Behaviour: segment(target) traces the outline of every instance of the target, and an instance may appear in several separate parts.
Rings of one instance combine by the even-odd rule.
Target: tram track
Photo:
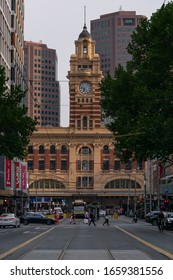
[[[62,251],[59,256],[58,260],[63,260],[65,255],[69,248],[76,234],[78,229],[77,228],[76,226],[74,233],[73,231],[73,235],[68,239],[63,248]],[[108,253],[109,259],[110,260],[115,260],[115,259],[109,247],[103,239],[100,239],[101,243],[102,241],[103,247],[104,247],[106,252]],[[81,220],[79,224],[84,222],[83,221],[83,220]],[[99,231],[97,232],[99,233]],[[99,236],[99,234],[97,235]],[[97,228],[96,229],[97,231]]]

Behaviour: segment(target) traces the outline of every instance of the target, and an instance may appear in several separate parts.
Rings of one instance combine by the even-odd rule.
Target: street
[[[159,232],[157,227],[147,223],[143,220],[139,220],[136,224],[132,222],[131,218],[121,216],[117,219],[110,218],[110,225],[103,226],[104,219],[100,217],[99,221],[96,221],[96,226],[83,223],[83,220],[76,220],[76,224],[70,224],[68,219],[62,221],[58,224],[49,226],[40,224],[30,224],[26,226],[22,224],[20,228],[10,228],[0,229],[0,259],[9,260],[137,260],[166,260],[173,259],[173,247],[172,243],[173,237],[173,231],[169,231]]]

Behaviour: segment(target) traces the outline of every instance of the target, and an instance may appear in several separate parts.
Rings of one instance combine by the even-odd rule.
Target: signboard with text
[[[12,188],[12,161],[8,159],[6,159],[5,162],[5,172],[6,176],[5,185],[6,189]]]

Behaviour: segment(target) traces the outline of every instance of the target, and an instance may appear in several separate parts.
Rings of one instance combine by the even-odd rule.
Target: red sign
[[[16,189],[18,189],[19,191],[20,187],[20,163],[19,162],[15,162],[15,183]]]
[[[22,166],[22,190],[26,190],[27,186],[27,168],[26,164],[23,163]]]
[[[6,160],[6,188],[11,188],[12,186],[12,164],[11,160],[6,159],[5,162]]]

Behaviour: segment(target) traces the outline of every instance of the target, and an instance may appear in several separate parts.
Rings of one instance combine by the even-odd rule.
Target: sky
[[[75,54],[75,40],[78,40],[79,35],[83,29],[84,23],[84,6],[86,6],[86,22],[88,31],[90,32],[90,21],[96,19],[100,18],[101,15],[118,11],[121,9],[125,11],[136,11],[136,15],[143,15],[149,18],[151,17],[152,13],[156,12],[161,6],[165,0],[24,0],[24,41],[42,42],[49,48],[55,49],[58,59],[58,74],[57,79],[59,80],[61,89],[61,126],[64,127],[69,126],[69,94],[68,81],[66,77],[70,67],[69,62],[71,54]],[[166,4],[169,1],[165,1]]]

